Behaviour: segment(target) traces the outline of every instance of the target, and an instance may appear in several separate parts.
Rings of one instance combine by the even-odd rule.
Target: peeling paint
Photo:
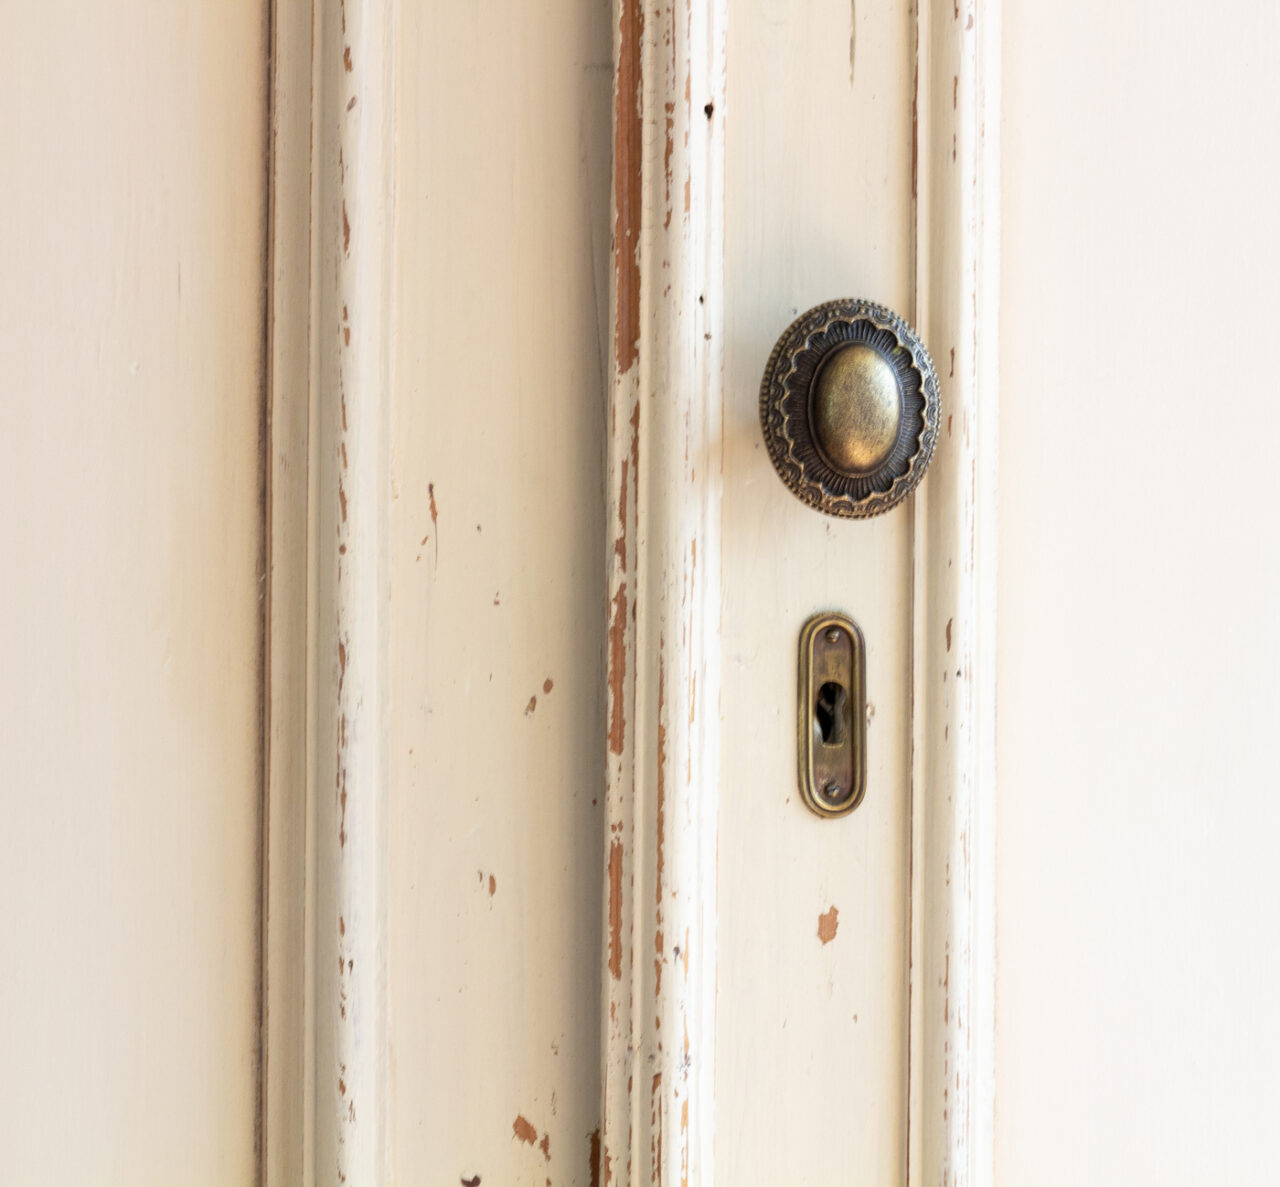
[[[521,1114],[517,1116],[512,1126],[513,1135],[515,1139],[532,1146],[536,1143],[538,1134],[535,1127]]]
[[[643,159],[642,76],[644,17],[642,0],[619,0],[619,35],[616,68],[614,147],[615,222],[613,243],[616,292],[615,358],[618,374],[627,374],[637,361],[641,322],[641,277],[639,259],[643,193]]]
[[[620,980],[622,952],[621,939],[622,913],[622,863],[623,851],[621,841],[615,838],[610,844],[609,863],[609,899],[608,904],[609,926],[609,971],[614,980]]]

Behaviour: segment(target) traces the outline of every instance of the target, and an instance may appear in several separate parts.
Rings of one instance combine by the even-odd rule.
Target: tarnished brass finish
[[[854,298],[820,305],[800,316],[779,339],[766,367],[760,394],[761,425],[772,462],[786,485],[802,501],[829,515],[860,518],[878,514],[896,505],[917,486],[934,452],[939,422],[938,381],[927,349],[905,321],[883,306]]]
[[[896,375],[886,360],[874,349],[860,342],[835,350],[822,365],[814,382],[811,411],[816,442],[825,459],[837,469],[847,473],[865,474],[875,471],[886,459],[896,441],[901,420],[900,397]]]
[[[829,612],[816,615],[802,627],[799,648],[798,746],[799,784],[806,806],[822,817],[838,817],[853,811],[862,802],[866,789],[865,643],[858,626],[845,615]]]

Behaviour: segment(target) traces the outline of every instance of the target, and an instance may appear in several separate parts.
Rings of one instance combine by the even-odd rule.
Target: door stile
[[[672,7],[642,0],[619,0],[615,7],[614,180],[608,469],[608,591],[605,888],[603,982],[604,1074],[600,1155],[602,1183],[711,1183],[713,1178],[717,827],[720,735],[720,512],[722,491],[723,325],[723,157],[725,0],[690,0]]]
[[[994,866],[996,510],[998,379],[1000,0],[919,0],[917,8],[917,318],[933,353],[942,387],[942,428],[931,472],[915,499],[910,1066],[908,1182],[985,1186],[993,1182],[994,1038]]]
[[[389,620],[390,303],[393,220],[394,4],[388,0],[277,0],[273,13],[270,531],[268,724],[262,1181],[385,1183],[387,1092],[386,955]]]

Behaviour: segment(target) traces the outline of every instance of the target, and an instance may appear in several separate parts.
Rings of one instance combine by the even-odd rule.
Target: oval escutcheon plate
[[[766,367],[760,394],[761,426],[771,459],[784,484],[805,503],[829,515],[862,519],[891,509],[916,488],[933,455],[939,423],[939,383],[927,349],[909,325],[886,307],[860,299],[841,299],[818,305],[798,317],[779,338]]]

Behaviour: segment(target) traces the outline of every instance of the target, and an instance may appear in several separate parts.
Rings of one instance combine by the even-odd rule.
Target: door
[[[319,965],[344,970],[352,943],[385,953],[386,1067],[371,1056],[350,1118],[354,1064],[370,1053],[352,1029],[329,1065],[318,1055],[316,1110],[338,1114],[331,1156],[348,1177],[385,1175],[403,1182],[902,1182],[910,1159],[911,1054],[942,1028],[912,1017],[913,853],[913,692],[918,654],[962,653],[967,627],[938,625],[934,647],[917,646],[917,543],[925,528],[910,504],[863,522],[825,517],[797,502],[773,472],[759,428],[760,381],[774,341],[799,312],[830,297],[866,295],[918,320],[918,269],[951,274],[949,254],[925,265],[918,233],[917,22],[912,4],[601,5],[567,0],[545,6],[402,6],[394,18],[395,85],[363,61],[359,38],[379,31],[330,14],[321,44],[352,51],[320,111],[342,126],[344,171],[333,164],[323,274],[333,259],[342,318],[331,373],[347,404],[320,447],[319,539],[348,547],[321,559],[334,585],[353,590],[350,526],[361,480],[344,435],[384,432],[391,466],[385,541],[368,540],[367,597],[318,643],[336,718],[386,729],[386,886],[352,885],[318,910]],[[868,794],[852,816],[826,821],[804,807],[796,777],[798,642],[804,620],[824,609],[851,614],[866,636]],[[384,405],[357,398],[361,364],[344,335],[358,315],[360,251],[388,276],[391,368]],[[381,861],[377,839],[352,854],[352,771],[323,766],[318,828],[336,884]],[[369,174],[394,212],[393,228],[353,214],[351,160],[370,143],[348,111],[396,124],[393,178]],[[348,698],[353,654],[387,646],[384,722]],[[930,957],[917,907],[917,1013],[927,968],[942,991],[944,955]],[[967,338],[946,350],[949,385],[974,369]],[[914,1135],[944,1148],[940,1088],[937,1126]],[[363,912],[375,936],[355,940],[350,918]],[[935,825],[944,861],[953,822]],[[336,982],[340,1026],[351,987]],[[388,608],[385,640],[369,606]],[[360,1131],[381,1110],[386,1133]],[[944,193],[939,222],[959,217]]]
[[[19,22],[8,49],[13,260],[3,282],[8,425],[4,686],[5,1182],[616,1184],[1186,1183],[1267,1181],[1273,893],[1268,876],[1269,733],[1277,705],[1271,470],[1239,460],[1275,419],[1254,359],[1277,307],[1266,132],[1280,96],[1260,58],[1280,30],[1259,0],[1215,9],[1002,11],[996,0],[395,3],[391,0],[277,0],[218,11],[127,4],[107,21],[50,8]],[[871,298],[907,319],[932,354],[940,403],[932,463],[912,496],[866,519],[825,515],[795,497],[774,467],[761,420],[761,385],[780,335],[808,309],[839,297]],[[819,611],[847,614],[865,640],[865,796],[851,813],[825,817],[805,805],[798,759],[818,706],[801,677],[801,628]]]
[[[1076,5],[1070,14],[1040,6],[1006,5],[1000,438],[998,1001],[996,1165],[998,1183],[1267,1183],[1276,1177],[1269,1146],[1279,1099],[1272,1074],[1280,1037],[1267,985],[1277,961],[1278,899],[1271,840],[1276,825],[1280,539],[1274,516],[1280,482],[1270,459],[1252,460],[1280,425],[1268,382],[1249,377],[1254,350],[1273,341],[1279,307],[1275,129],[1280,118],[1280,86],[1261,58],[1280,33],[1275,6],[1237,2],[1203,12],[1193,5]],[[1189,358],[1220,349],[1245,367],[1242,381],[1216,382]]]
[[[58,3],[8,7],[0,67],[5,105],[4,263],[0,272],[0,403],[4,412],[0,542],[0,892],[5,973],[0,993],[0,1183],[222,1184],[252,1181],[257,1160],[260,997],[262,586],[266,542],[262,514],[267,141],[267,6],[253,1],[206,6],[130,1],[102,7]]]

